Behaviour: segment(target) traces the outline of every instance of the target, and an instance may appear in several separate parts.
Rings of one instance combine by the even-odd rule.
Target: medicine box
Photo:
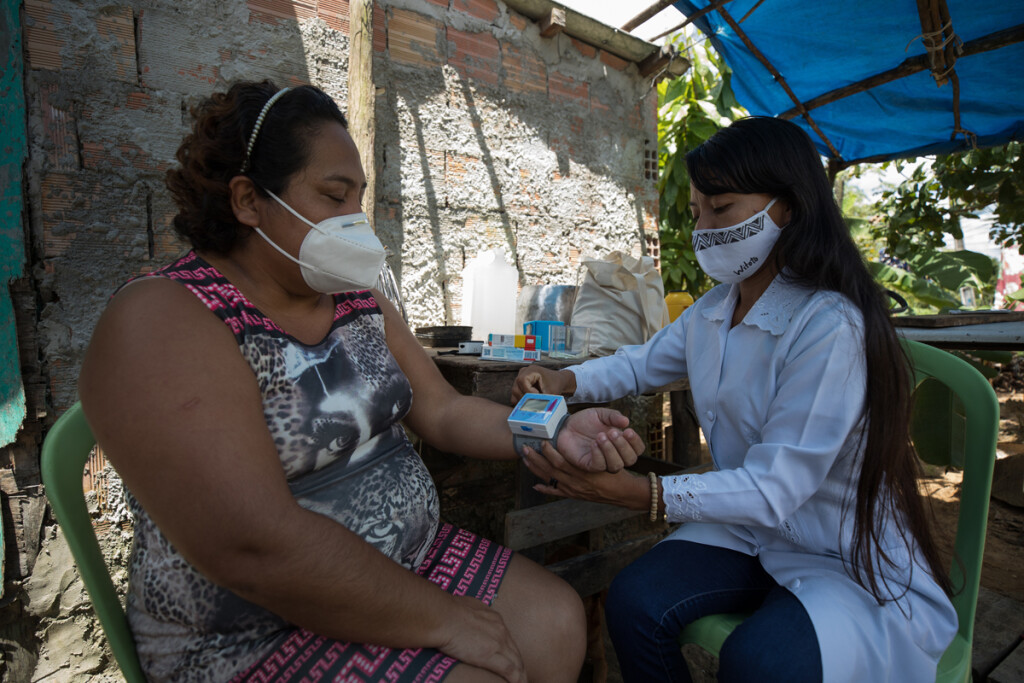
[[[481,351],[481,359],[492,360],[498,360],[518,362],[532,362],[540,359],[541,353],[539,350],[516,348],[511,346],[484,346]]]

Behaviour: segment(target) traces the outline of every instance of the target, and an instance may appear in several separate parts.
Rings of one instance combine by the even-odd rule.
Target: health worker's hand
[[[616,505],[630,509],[639,510],[648,510],[650,498],[650,486],[647,478],[623,469],[615,473],[605,472],[588,472],[574,466],[548,442],[544,442],[541,453],[526,447],[524,460],[529,470],[544,482],[533,487],[536,491],[548,495]]]
[[[617,411],[609,408],[589,408],[569,416],[558,436],[557,451],[571,464],[585,471],[594,472],[617,472],[634,463],[646,447],[634,429],[628,428],[629,419]]]
[[[529,366],[519,371],[512,389],[512,404],[516,403],[525,393],[534,393],[567,396],[572,396],[576,390],[576,381],[575,374],[567,370],[554,370],[538,366]]]

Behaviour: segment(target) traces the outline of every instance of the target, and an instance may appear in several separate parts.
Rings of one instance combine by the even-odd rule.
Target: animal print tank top
[[[293,494],[300,505],[339,522],[403,566],[414,570],[423,560],[435,537],[439,515],[438,497],[431,478],[400,423],[412,404],[412,389],[385,343],[383,314],[370,291],[334,294],[335,312],[331,330],[318,345],[300,343],[263,314],[215,268],[192,251],[176,263],[146,276],[173,279],[186,287],[231,329],[261,391],[265,418]],[[142,663],[151,680],[226,680],[274,648],[291,626],[277,616],[208,581],[175,550],[132,496],[127,498],[135,520],[128,603],[128,615]]]

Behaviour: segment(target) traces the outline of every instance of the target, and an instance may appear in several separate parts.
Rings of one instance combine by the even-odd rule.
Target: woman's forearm
[[[396,647],[438,647],[443,643],[446,625],[451,619],[460,619],[460,609],[453,596],[390,559],[343,526],[321,515],[299,508],[286,518],[222,549],[217,559],[196,562],[215,582],[293,623],[330,638]]]

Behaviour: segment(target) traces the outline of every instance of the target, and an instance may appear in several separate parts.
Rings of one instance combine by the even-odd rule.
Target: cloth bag
[[[603,259],[585,260],[582,265],[586,272],[577,294],[571,317],[571,324],[591,327],[590,352],[594,355],[611,355],[621,346],[644,343],[656,332],[669,323],[669,313],[665,302],[662,277],[651,257],[643,256],[638,259],[616,250]]]

